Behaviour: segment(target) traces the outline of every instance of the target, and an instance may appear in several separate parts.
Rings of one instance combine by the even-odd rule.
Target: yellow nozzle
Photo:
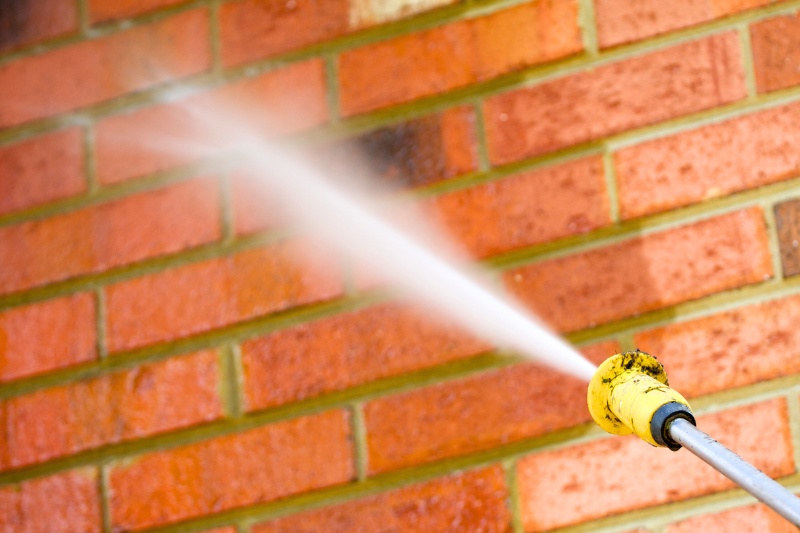
[[[648,354],[637,350],[614,355],[601,364],[590,381],[587,398],[589,411],[597,424],[609,433],[620,435],[633,433],[654,446],[665,446],[676,451],[681,447],[670,438],[667,430],[670,422],[679,416],[695,423],[690,406],[683,396],[668,386],[667,376],[661,363]]]

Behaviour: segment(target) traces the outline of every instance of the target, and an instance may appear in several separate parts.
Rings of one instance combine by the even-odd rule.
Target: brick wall
[[[430,531],[454,532],[625,531],[790,531],[786,524],[687,453],[656,450],[637,440],[609,437],[588,421],[583,383],[511,357],[404,302],[391,301],[360,266],[285,228],[279,206],[255,195],[235,163],[216,156],[207,123],[180,117],[164,96],[179,94],[197,104],[241,106],[257,119],[277,118],[278,134],[303,145],[362,150],[377,179],[406,188],[512,291],[597,362],[621,349],[643,348],[664,360],[673,385],[693,401],[702,427],[793,490],[800,491],[800,98],[800,0],[745,0],[18,0],[0,6],[0,531],[31,533],[140,531],[218,533]],[[149,140],[162,135],[190,143],[194,150],[175,153]]]

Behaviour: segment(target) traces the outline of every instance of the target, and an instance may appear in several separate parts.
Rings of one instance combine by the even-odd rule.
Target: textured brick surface
[[[504,278],[507,288],[540,314],[549,323],[560,331],[571,331],[658,309],[718,292],[762,281],[771,277],[772,271],[762,211],[758,207],[740,211],[598,249],[550,260],[506,272]]]
[[[207,14],[205,10],[195,10],[149,25],[142,26],[98,39],[83,42],[55,50],[49,53],[25,58],[0,66],[0,86],[3,90],[0,100],[0,127],[14,125],[93,104],[133,91],[150,87],[169,80],[201,72],[211,66],[208,42]]]
[[[455,23],[345,52],[340,56],[339,65],[341,105],[344,115],[352,115],[442,92],[492,78],[505,73],[572,54],[581,50],[581,41],[577,23],[577,3],[572,0],[544,0],[523,5],[480,18]]]
[[[271,501],[283,497],[347,482],[354,478],[354,469],[347,413],[341,411],[328,412],[293,420],[176,449],[145,455],[129,465],[120,465],[112,470],[110,476],[111,499],[110,503],[111,521],[115,531],[128,531],[177,521],[202,514],[217,512],[249,504]]]
[[[527,532],[541,531],[639,508],[679,500],[732,488],[733,484],[689,452],[681,451],[674,453],[666,449],[656,449],[633,436],[615,437],[563,449],[529,456],[518,463],[518,478],[524,525]],[[697,426],[772,477],[779,477],[794,472],[793,456],[785,402],[780,398],[699,418]],[[632,467],[637,473],[633,479],[630,475]]]
[[[484,106],[490,158],[495,163],[502,164],[549,152],[609,135],[728,103],[743,98],[746,93],[738,39],[735,33],[724,33],[564,77],[529,88],[509,92],[489,99]]]
[[[11,50],[48,39],[74,32],[78,29],[78,11],[76,3],[62,0],[16,0],[4,5],[0,15],[0,52]]]
[[[8,400],[1,405],[5,415],[4,433],[9,437],[0,447],[4,447],[8,458],[5,468],[17,468],[109,444],[146,436],[215,419],[221,415],[221,406],[217,391],[219,377],[216,352],[202,352],[195,355],[180,357],[69,385],[40,391]]]
[[[686,205],[783,180],[800,176],[800,130],[797,126],[800,121],[800,105],[794,104],[776,108],[633,146],[617,152],[614,156],[618,185],[620,213],[623,218],[631,218]]]
[[[796,296],[742,308],[729,312],[651,330],[636,335],[635,340],[638,347],[657,356],[667,369],[671,384],[685,396],[696,396],[800,372],[800,333],[796,326],[800,317],[800,297]]]
[[[91,469],[82,469],[27,481],[20,484],[0,488],[0,530],[9,533],[98,533],[102,532],[98,473]]]
[[[692,533],[701,531],[705,533],[728,533],[734,531],[738,533],[796,533],[797,528],[766,506],[759,504],[696,517],[681,521],[671,525],[666,529],[666,533]]]
[[[0,313],[0,382],[8,381],[95,360],[97,356],[95,341],[95,313],[94,298],[89,294],[84,294],[58,299],[16,308]]]
[[[800,273],[800,200],[790,200],[776,205],[774,209],[778,236],[779,240],[782,268],[784,276],[793,276]]]
[[[0,148],[0,189],[3,193],[0,197],[0,215],[75,195],[86,190],[87,186],[83,173],[83,154],[81,132],[77,129],[68,129],[17,143]]]
[[[189,1],[187,0],[88,0],[88,8],[90,21],[95,23],[134,16],[149,12],[161,8],[175,5]]]
[[[800,14],[777,17],[756,23],[751,26],[751,35],[753,56],[756,78],[759,92],[768,92],[794,86],[800,84]]]
[[[675,0],[668,2],[657,0],[595,0],[595,13],[599,44],[603,48],[631,42],[720,18],[747,10],[773,3],[777,0]]]
[[[378,379],[405,373],[472,356],[487,351],[490,347],[424,312],[418,312],[407,306],[386,304],[295,327],[244,343],[242,349],[247,405],[249,409],[265,408],[303,399],[365,383]],[[314,366],[315,372],[307,371]]]
[[[5,267],[0,273],[0,293],[9,293],[81,275],[100,271],[191,247],[218,239],[220,235],[218,208],[218,189],[215,179],[198,179],[67,214],[0,228],[0,261]]]
[[[429,203],[446,230],[460,243],[476,257],[484,257],[581,233],[606,225],[611,222],[602,161],[598,158],[590,158],[506,178],[444,195]]]
[[[220,153],[238,146],[236,137],[246,131],[258,135],[273,136],[277,134],[294,132],[320,124],[328,118],[325,94],[324,68],[321,60],[313,59],[270,72],[168,104],[159,105],[113,116],[99,122],[96,132],[97,170],[98,179],[104,183],[112,183],[163,170]]]
[[[109,350],[116,351],[183,337],[296,306],[316,302],[339,295],[342,290],[341,276],[335,266],[320,260],[322,256],[305,243],[290,242],[243,252],[225,258],[203,262],[116,284],[107,289],[108,324],[107,341]]]
[[[496,466],[480,470],[457,474],[430,482],[406,487],[365,499],[292,516],[254,527],[252,533],[345,533],[381,531],[396,533],[414,533],[423,531],[445,533],[510,533],[510,515],[505,503],[508,495],[502,468]]]
[[[590,420],[585,400],[585,383],[535,364],[523,364],[457,381],[450,382],[372,401],[364,407],[369,457],[369,472],[377,473],[477,451],[575,425]],[[590,347],[585,352],[593,361],[599,362],[619,351],[617,343],[610,342]]]

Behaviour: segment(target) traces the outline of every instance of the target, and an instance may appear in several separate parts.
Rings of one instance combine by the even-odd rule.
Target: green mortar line
[[[80,34],[84,37],[88,37],[89,33],[90,26],[89,13],[89,9],[88,0],[76,0],[76,6],[78,17],[78,30]]]
[[[603,153],[603,167],[604,177],[609,206],[609,217],[612,223],[616,224],[620,223],[620,218],[619,211],[620,211],[618,190],[616,172],[613,160],[613,155],[607,148]]]
[[[234,419],[241,418],[244,412],[243,379],[243,373],[240,348],[237,344],[228,344],[221,347],[218,351],[220,373],[218,387],[222,405],[226,416]]]
[[[231,185],[232,173],[229,171],[224,171],[220,173],[219,184],[219,191],[220,233],[223,244],[231,244],[236,238],[235,232],[234,213],[232,194],[232,183]]]
[[[208,7],[209,27],[209,48],[211,55],[211,71],[219,76],[223,72],[224,66],[222,61],[221,38],[221,30],[219,22],[220,0],[212,0],[207,3]]]
[[[507,505],[510,513],[511,520],[512,533],[524,533],[521,501],[519,491],[517,469],[517,460],[503,461],[503,466],[505,474],[505,479],[508,491]]]
[[[324,62],[326,95],[329,114],[329,122],[334,125],[340,122],[341,118],[340,105],[340,99],[339,80],[337,56],[334,54],[324,54],[322,58]]]
[[[793,391],[787,394],[787,403],[792,446],[794,453],[793,457],[796,470],[800,469],[800,387],[796,387]]]
[[[353,445],[354,459],[358,481],[365,481],[369,476],[369,452],[367,438],[367,430],[364,415],[364,405],[360,402],[356,402],[350,406],[351,420],[350,418]]]
[[[578,0],[578,24],[581,31],[583,45],[585,49],[590,56],[595,56],[599,54],[598,35],[596,22],[594,0]]]
[[[469,174],[471,176],[486,175],[491,169],[491,165],[488,147],[486,130],[485,117],[482,106],[482,101],[476,98],[471,104],[475,119],[475,141],[477,160],[477,171]],[[420,189],[422,197],[429,195],[431,190],[436,190],[432,187]],[[452,185],[455,180],[445,180],[435,185],[448,183]],[[459,183],[467,179],[459,179]]]
[[[106,340],[107,328],[107,310],[105,293],[103,289],[96,289],[94,292],[95,314],[96,340],[96,348],[99,360],[107,359],[108,353]]]
[[[84,152],[83,157],[83,173],[87,183],[86,191],[87,197],[96,193],[100,186],[97,180],[96,173],[96,168],[94,148],[95,138],[93,126],[84,126],[82,129],[82,147]]]
[[[751,39],[748,23],[742,23],[737,26],[740,44],[740,53],[741,53],[748,99],[755,99],[758,95],[757,84],[755,70]]]
[[[110,505],[111,494],[110,491],[110,483],[108,467],[105,463],[99,466],[99,490],[101,517],[101,529],[102,533],[113,533],[114,530],[112,524]]]
[[[776,206],[774,202],[766,201],[762,203],[768,238],[768,245],[771,257],[771,263],[775,279],[782,282],[784,278],[783,272],[781,248],[778,232],[777,222],[774,210]],[[795,193],[800,197],[800,186]]]

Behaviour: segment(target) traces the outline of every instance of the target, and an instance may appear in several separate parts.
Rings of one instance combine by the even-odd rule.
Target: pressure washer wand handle
[[[695,427],[691,422],[682,418],[678,418],[671,422],[667,430],[671,438],[747,491],[796,526],[800,526],[800,499],[781,485],[703,432]]]

